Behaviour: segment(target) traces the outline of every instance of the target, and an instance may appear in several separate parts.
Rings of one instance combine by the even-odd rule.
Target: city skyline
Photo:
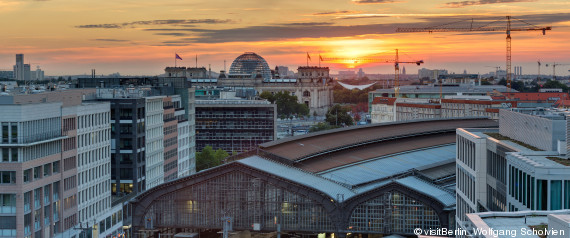
[[[164,2],[136,1],[99,2],[96,6],[85,2],[73,2],[61,0],[35,1],[0,0],[0,21],[4,22],[4,36],[0,41],[4,47],[0,51],[0,69],[11,69],[15,61],[14,54],[24,53],[31,68],[41,64],[47,75],[89,74],[91,69],[96,69],[98,74],[120,73],[124,75],[154,75],[163,73],[164,67],[174,65],[174,53],[178,53],[183,59],[177,66],[195,66],[195,55],[198,55],[198,67],[211,65],[212,70],[217,71],[229,68],[230,62],[244,52],[253,51],[264,57],[272,68],[278,65],[287,65],[292,69],[306,64],[306,51],[312,56],[311,65],[318,65],[319,53],[324,57],[393,57],[395,48],[400,50],[402,60],[423,59],[426,63],[419,67],[410,65],[406,67],[410,74],[421,68],[445,68],[453,72],[486,73],[496,70],[488,66],[499,66],[505,70],[505,32],[481,33],[396,33],[396,27],[426,27],[467,19],[499,19],[509,15],[539,26],[553,26],[544,36],[540,31],[514,32],[512,46],[513,66],[523,66],[523,74],[537,74],[537,59],[543,62],[541,74],[552,74],[552,68],[544,65],[554,63],[570,63],[566,40],[570,34],[570,3],[566,1],[488,0],[466,1],[440,0],[436,1],[344,0],[331,3],[324,1],[293,1],[268,3],[254,0],[242,1],[237,4],[227,1],[195,1],[191,3],[174,0]],[[350,68],[363,68],[368,73],[393,73],[393,66],[389,64],[333,64],[322,61],[321,66],[329,66],[333,72]],[[569,66],[558,66],[557,75],[568,75]]]

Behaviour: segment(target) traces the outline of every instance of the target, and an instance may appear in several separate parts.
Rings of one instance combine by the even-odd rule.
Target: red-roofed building
[[[442,115],[443,118],[466,117],[488,117],[492,119],[498,119],[499,116],[498,111],[499,108],[517,108],[517,101],[507,101],[501,100],[497,101],[479,100],[450,99],[449,99],[441,99]],[[496,110],[489,110],[491,109],[498,109]]]
[[[553,103],[559,100],[570,100],[570,96],[566,93],[562,92],[512,92],[508,93],[502,93],[502,96],[492,96],[493,100],[504,100],[507,98],[511,100],[516,100],[520,102],[534,102],[538,103],[547,102],[551,102]]]
[[[402,103],[396,102],[396,121],[401,121],[417,119],[432,118],[441,118],[441,105],[436,103]]]
[[[377,97],[373,99],[372,106],[370,111],[371,117],[371,122],[374,123],[388,122],[395,121],[395,109],[394,105],[397,98],[385,97]]]

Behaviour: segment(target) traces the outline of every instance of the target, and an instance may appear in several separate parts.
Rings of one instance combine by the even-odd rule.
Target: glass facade
[[[260,56],[255,53],[251,52],[246,52],[235,59],[232,63],[228,74],[246,74],[250,75],[257,74],[261,74],[262,78],[267,79],[271,79],[271,70],[268,65],[266,61]]]
[[[387,234],[394,233],[413,233],[414,229],[419,228],[426,230],[431,228],[435,229],[441,227],[439,219],[434,210],[418,201],[403,194],[398,192],[389,192],[368,201],[357,206],[352,213],[350,219],[350,226],[352,231],[357,232],[361,231],[376,232]]]
[[[179,191],[162,196],[155,200],[145,215],[145,219],[151,218],[153,226],[170,226],[174,224],[190,227],[216,227],[221,228],[221,218],[230,215],[233,219],[233,229],[251,229],[252,223],[260,223],[262,228],[275,231],[279,223],[282,230],[307,231],[320,231],[329,232],[334,230],[330,217],[323,206],[305,196],[296,193],[244,173],[236,171],[219,176],[195,185],[189,186]]]

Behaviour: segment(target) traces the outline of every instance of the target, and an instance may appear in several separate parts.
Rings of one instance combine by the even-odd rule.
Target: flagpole
[[[177,54],[175,51],[175,69],[177,66],[177,59],[176,54]]]
[[[319,53],[319,69],[321,66],[321,56]]]

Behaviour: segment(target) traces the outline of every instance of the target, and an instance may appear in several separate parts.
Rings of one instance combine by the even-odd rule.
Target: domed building
[[[253,52],[245,52],[245,53],[237,57],[232,63],[230,67],[229,74],[232,75],[247,75],[255,78],[259,73],[263,79],[271,79],[271,70],[268,65],[264,58],[260,56]]]
[[[278,71],[279,66],[273,71],[264,58],[253,52],[245,52],[233,61],[228,72],[222,71],[214,77],[212,72],[204,67],[166,67],[165,74],[168,77],[183,77],[190,81],[191,85],[199,90],[206,88],[245,88],[254,89],[257,95],[267,91],[273,93],[286,91],[298,98],[298,103],[306,104],[310,110],[310,115],[316,114],[321,116],[325,115],[328,109],[333,103],[333,91],[334,81],[329,75],[329,67],[305,66],[298,67],[296,75],[291,78],[273,73]]]

